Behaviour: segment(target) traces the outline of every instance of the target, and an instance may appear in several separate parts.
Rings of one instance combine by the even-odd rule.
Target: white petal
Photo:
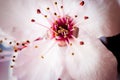
[[[106,0],[90,0],[92,1],[87,0],[83,0],[84,1],[84,5],[82,6],[79,5],[82,0],[74,0],[75,1],[69,0],[64,0],[65,9],[65,13],[71,16],[78,15],[78,19],[75,21],[80,24],[77,24],[77,27],[82,28],[83,28],[92,35],[96,37],[107,36],[112,36],[117,34],[120,33],[120,6],[118,0],[110,0],[112,1]],[[88,16],[89,18],[86,20],[84,20],[84,16]]]
[[[39,8],[38,5],[36,5],[38,1],[37,2],[33,0],[25,0],[27,1],[21,0],[17,1],[11,0],[5,1],[1,0],[0,3],[0,11],[1,9],[0,18],[0,25],[1,23],[0,27],[1,29],[11,36],[12,36],[18,40],[21,40],[32,39],[37,37],[43,35],[43,33],[47,30],[45,29],[39,25],[36,24],[31,22],[32,17],[34,19],[39,19],[39,23],[40,22],[42,23],[43,21],[46,25],[47,21],[42,18],[42,20],[39,16],[39,15],[36,14],[36,9]]]
[[[106,0],[93,0],[91,1],[85,0],[85,5],[83,6],[78,5],[80,4],[81,0],[63,0],[63,3],[62,0],[55,0],[49,1],[51,0],[46,1],[42,0],[25,0],[27,1],[22,0],[16,1],[13,0],[3,1],[4,0],[0,1],[0,7],[1,11],[0,16],[0,24],[1,24],[0,28],[7,33],[19,40],[32,39],[39,36],[43,35],[44,31],[45,32],[43,28],[42,29],[40,25],[36,25],[30,22],[30,21],[33,17],[35,19],[42,24],[46,25],[47,26],[51,26],[49,23],[49,21],[39,15],[36,14],[36,9],[40,8],[44,14],[49,15],[49,19],[51,19],[51,21],[55,20],[52,14],[55,12],[56,12],[60,15],[69,15],[73,17],[75,15],[79,15],[79,20],[78,18],[77,22],[81,22],[82,20],[84,24],[81,24],[77,27],[83,27],[87,30],[86,31],[97,37],[103,36],[111,36],[116,34],[120,32],[120,22],[119,24],[120,18],[120,10],[119,1],[113,0],[112,1]],[[88,21],[83,21],[83,19],[84,17],[85,16],[89,16],[89,20]],[[53,3],[57,1],[58,3],[57,8]],[[48,7],[50,7],[50,12],[45,10]],[[61,10],[60,8],[63,4],[64,10]],[[69,5],[70,3],[71,5],[71,6]]]
[[[72,46],[69,46],[66,57],[66,62],[67,70],[72,78],[75,80],[116,80],[117,76],[117,62],[115,58],[111,52],[107,50],[105,46],[97,39],[94,38],[94,37],[87,35],[89,34],[83,33],[81,31],[81,35],[80,38],[73,41],[70,42],[72,42]],[[80,41],[82,41],[85,43],[82,45],[80,45]]]
[[[47,41],[46,43],[46,41],[38,42],[40,41],[36,42],[32,44],[27,48],[20,52],[16,60],[15,65],[13,69],[13,75],[17,77],[18,79],[19,80],[50,80],[48,79],[53,80],[57,80],[61,74],[61,72],[63,68],[62,66],[60,53],[58,49],[57,45],[56,45],[51,41],[52,42]],[[37,48],[34,47],[37,46]]]

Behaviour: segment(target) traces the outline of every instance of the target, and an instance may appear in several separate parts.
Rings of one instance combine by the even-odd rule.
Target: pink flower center
[[[51,28],[52,28],[52,37],[56,39],[58,41],[68,41],[68,40],[73,38],[73,33],[74,29],[73,24],[74,26],[73,19],[71,17],[67,16],[63,17],[61,17],[56,20],[53,24]]]

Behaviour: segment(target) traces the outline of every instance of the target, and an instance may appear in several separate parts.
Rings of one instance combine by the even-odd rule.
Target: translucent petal
[[[47,41],[46,43],[46,41],[38,42],[40,41],[36,42],[32,44],[27,48],[20,52],[16,60],[15,65],[13,69],[13,75],[19,79],[17,80],[49,80],[49,79],[53,80],[57,80],[61,74],[62,68],[63,70],[61,59],[59,58],[61,58],[58,46],[53,43],[55,42],[50,41],[52,42]],[[36,48],[34,47],[37,46]]]
[[[119,2],[120,2],[119,0],[110,0],[112,1],[106,0],[90,0],[92,1],[87,0],[83,0],[84,1],[84,5],[82,6],[80,6],[80,2],[82,2],[82,0],[74,0],[75,1],[69,0],[63,0],[64,2],[65,10],[64,8],[65,13],[71,16],[78,15],[78,18],[76,19],[75,20],[77,24],[76,26],[80,28],[84,28],[86,31],[87,32],[92,35],[96,37],[107,36],[112,36],[117,34],[120,33],[120,14],[119,16],[120,12],[120,6]],[[89,17],[87,18],[89,19],[84,19],[85,16]],[[68,5],[71,4],[72,6]]]
[[[37,37],[40,36],[44,35],[44,34],[46,30],[41,26],[37,24],[31,23],[31,20],[32,18],[36,20],[37,22],[49,27],[50,27],[51,22],[55,20],[57,18],[53,15],[56,11],[57,14],[61,16],[68,15],[73,17],[74,15],[78,15],[78,19],[75,20],[77,24],[78,23],[83,23],[76,26],[80,27],[84,27],[86,30],[88,32],[97,37],[103,36],[111,36],[116,34],[120,32],[120,22],[119,24],[120,18],[120,11],[119,0],[110,0],[112,1],[106,0],[91,0],[93,1],[84,0],[85,4],[82,6],[80,6],[80,2],[83,0],[50,0],[46,1],[42,0],[25,0],[27,1],[21,0],[18,1],[10,0],[5,1],[1,0],[0,3],[0,11],[1,9],[0,18],[0,24],[1,24],[0,28],[4,31],[10,35],[15,37],[18,40],[32,39]],[[48,15],[48,19],[50,20],[47,20],[43,17],[42,16],[37,14],[36,9],[41,9],[41,10],[44,15]],[[89,19],[84,21],[84,16],[88,16],[89,18]],[[45,10],[49,7],[50,7],[50,11]],[[57,2],[58,5],[57,6],[53,3],[56,2]],[[64,9],[59,8],[63,5]],[[69,5],[70,3],[71,5],[71,6]]]
[[[87,33],[81,32],[81,36],[77,39],[75,41],[71,41],[72,45],[73,46],[69,46],[68,50],[67,48],[66,62],[67,70],[72,78],[75,80],[116,80],[117,76],[117,63],[116,59],[112,53],[106,49],[106,47],[97,39],[93,37],[88,35]]]
[[[38,17],[40,22],[44,22],[46,25],[47,21],[42,18],[42,21],[41,18],[40,19],[38,15],[37,17],[36,10],[38,7],[38,5],[35,5],[38,3],[34,0],[25,0],[27,1],[21,0],[17,1],[11,0],[5,1],[1,0],[0,3],[0,11],[1,9],[0,18],[0,25],[1,23],[0,27],[2,30],[11,36],[13,36],[15,39],[20,40],[24,40],[28,39],[32,40],[37,37],[39,36],[43,36],[44,32],[45,34],[46,29],[45,29],[39,25],[35,24],[31,22],[31,19],[35,19],[37,18],[38,20]]]

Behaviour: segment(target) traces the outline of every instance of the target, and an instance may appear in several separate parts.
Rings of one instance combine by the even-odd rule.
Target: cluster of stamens
[[[73,27],[74,23],[73,25],[73,20],[69,17],[68,16],[66,17],[58,18],[57,22],[56,20],[55,23],[54,22],[51,28],[52,28],[52,34],[53,38],[54,38],[59,41],[67,41],[67,40],[72,38],[73,34],[74,29],[73,31],[74,28]]]

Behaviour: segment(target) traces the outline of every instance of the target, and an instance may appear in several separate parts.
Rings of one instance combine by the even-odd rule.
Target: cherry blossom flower
[[[120,31],[119,25],[120,26],[119,19],[120,21],[120,10],[119,1],[114,0],[108,1],[110,0],[90,0],[92,1],[84,0],[85,1],[79,0],[23,0],[9,0],[7,1],[1,1],[1,5],[0,22],[1,25],[0,30],[5,34],[2,39],[2,43],[7,45],[13,47],[14,52],[12,51],[8,51],[8,54],[14,53],[12,56],[10,67],[10,80],[116,80],[117,76],[117,64],[116,59],[110,51],[102,44],[98,38],[102,36],[112,36],[118,34]],[[6,52],[1,49],[2,55]]]

